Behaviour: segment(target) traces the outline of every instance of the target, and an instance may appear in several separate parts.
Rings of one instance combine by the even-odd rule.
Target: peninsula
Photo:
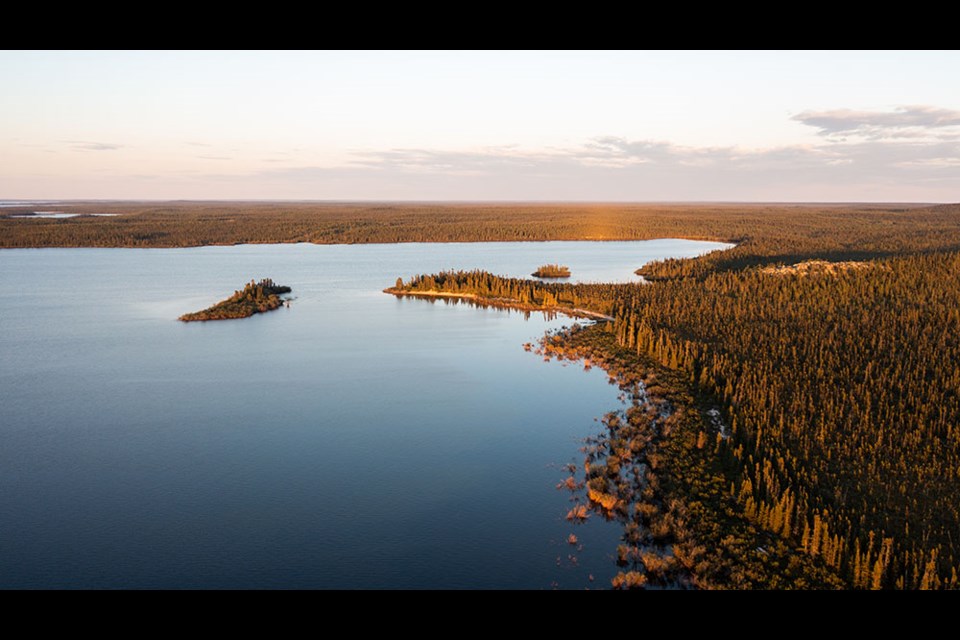
[[[613,320],[612,316],[595,310],[580,308],[579,298],[569,284],[543,284],[537,289],[532,281],[513,278],[502,278],[480,270],[468,271],[444,271],[434,275],[421,275],[411,278],[410,283],[404,283],[402,278],[397,278],[395,286],[382,291],[395,296],[434,299],[439,298],[463,301],[478,307],[491,307],[530,312],[560,313],[572,317],[608,321]]]

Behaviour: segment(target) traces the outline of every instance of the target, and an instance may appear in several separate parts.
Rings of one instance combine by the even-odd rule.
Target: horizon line
[[[703,205],[707,204],[738,205],[889,205],[930,206],[960,204],[960,200],[928,201],[848,200],[688,200],[562,200],[540,199],[480,199],[466,200],[444,199],[325,199],[277,198],[115,198],[0,198],[0,205],[11,205],[89,203],[131,203],[135,202],[162,203],[280,203],[303,204],[554,204],[641,205],[648,204],[671,205]]]

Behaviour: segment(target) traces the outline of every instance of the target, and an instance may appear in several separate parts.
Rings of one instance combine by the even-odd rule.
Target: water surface
[[[580,440],[597,428],[594,418],[619,405],[603,371],[543,362],[520,345],[572,320],[391,297],[380,292],[397,278],[448,268],[479,268],[522,278],[547,261],[570,265],[574,280],[634,280],[633,270],[650,259],[698,254],[725,244],[663,240],[649,242],[350,245],[257,245],[179,249],[48,249],[0,251],[0,270],[15,287],[0,310],[0,536],[0,587],[249,588],[540,588],[609,585],[619,530],[596,519],[575,528],[564,520],[569,496],[553,487],[565,476],[561,465],[579,459]],[[242,320],[188,324],[175,321],[180,314],[206,307],[256,277],[293,286],[293,306]],[[579,553],[563,541],[574,530],[585,545]]]

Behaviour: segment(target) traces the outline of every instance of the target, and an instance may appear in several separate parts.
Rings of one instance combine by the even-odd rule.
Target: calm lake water
[[[555,489],[568,462],[581,460],[581,439],[598,429],[594,419],[621,405],[604,372],[544,361],[520,345],[571,321],[439,302],[400,300],[380,292],[398,278],[450,268],[477,268],[524,277],[546,261],[568,264],[576,281],[637,280],[632,271],[650,259],[696,255],[729,245],[678,240],[644,242],[582,242],[372,245],[257,245],[179,249],[52,249],[0,251],[0,271],[12,288],[0,311],[0,588],[46,587],[195,588],[571,588],[609,586],[619,529],[595,517],[576,528],[565,520],[570,494]],[[242,320],[184,324],[175,318],[226,297],[249,280],[263,276],[293,287],[293,306]],[[564,542],[571,531],[584,543],[580,552]]]

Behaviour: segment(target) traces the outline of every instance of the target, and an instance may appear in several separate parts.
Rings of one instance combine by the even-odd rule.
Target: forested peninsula
[[[249,317],[257,313],[262,313],[276,309],[282,305],[284,301],[279,295],[293,291],[289,286],[277,285],[268,277],[258,282],[252,281],[246,284],[242,290],[238,290],[230,297],[204,310],[182,315],[179,320],[186,322],[234,319]]]
[[[409,283],[405,283],[399,277],[394,286],[383,291],[399,297],[453,300],[463,300],[475,306],[511,309],[528,312],[561,313],[572,317],[610,320],[614,318],[600,312],[578,307],[578,297],[561,286],[534,287],[531,281],[512,279],[503,279],[482,271],[446,271],[435,275],[423,275],[412,278]]]
[[[782,231],[751,237],[732,249],[693,259],[669,259],[640,268],[648,284],[568,284],[499,277],[485,272],[450,272],[416,276],[394,288],[408,294],[445,291],[465,300],[523,309],[530,305],[585,309],[613,320],[546,336],[538,348],[542,354],[604,367],[633,401],[628,409],[606,415],[603,430],[588,443],[584,460],[561,484],[581,501],[568,515],[573,523],[590,513],[620,521],[625,529],[617,557],[623,569],[614,581],[616,587],[936,589],[960,587],[960,372],[955,365],[960,358],[960,208],[949,206],[904,211],[901,221],[854,215],[841,233],[809,228],[810,220],[785,221]]]
[[[957,586],[957,550],[952,535],[960,524],[960,437],[957,369],[943,364],[960,358],[960,289],[951,275],[960,272],[960,253],[946,252],[872,261],[869,268],[797,275],[775,275],[758,269],[683,277],[684,261],[649,266],[649,271],[670,277],[653,284],[570,285],[504,278],[476,271],[417,276],[401,288],[409,292],[445,290],[482,304],[491,299],[506,307],[551,301],[551,307],[581,307],[614,320],[552,336],[541,345],[547,355],[585,359],[608,370],[628,392],[646,399],[635,383],[652,380],[672,409],[668,419],[658,421],[647,404],[607,420],[609,426],[584,466],[586,475],[569,483],[589,486],[587,505],[625,523],[625,572],[619,585],[686,582],[695,587],[797,587],[922,588]],[[717,263],[724,251],[690,262]],[[655,559],[648,554],[654,543],[667,550]],[[630,434],[645,420],[641,435]]]

